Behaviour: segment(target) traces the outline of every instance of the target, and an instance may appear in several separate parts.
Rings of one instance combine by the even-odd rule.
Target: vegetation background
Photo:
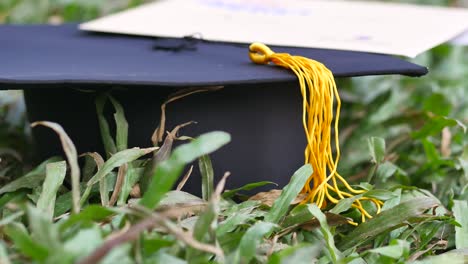
[[[113,262],[126,263],[155,263],[166,261],[173,263],[204,263],[209,260],[222,263],[310,263],[311,259],[323,263],[403,263],[419,261],[423,263],[466,263],[468,258],[468,139],[465,128],[468,119],[468,47],[442,45],[417,57],[414,62],[430,67],[430,74],[422,79],[396,76],[353,78],[340,81],[339,86],[344,105],[342,110],[341,129],[342,157],[339,170],[350,180],[369,190],[366,197],[376,197],[385,201],[383,212],[373,219],[356,227],[345,224],[347,218],[360,221],[360,214],[351,207],[349,199],[323,213],[312,205],[295,205],[292,198],[300,191],[301,181],[307,173],[307,167],[302,167],[272,207],[262,202],[233,200],[234,192],[217,193],[209,176],[209,156],[196,147],[194,143],[210,146],[213,151],[229,141],[227,134],[207,134],[186,145],[184,161],[199,159],[201,167],[206,166],[203,198],[162,187],[151,196],[145,194],[140,202],[130,199],[133,186],[140,182],[149,159],[139,158],[152,150],[117,149],[120,154],[91,166],[96,157],[90,158],[78,184],[61,186],[65,176],[73,179],[73,158],[68,157],[68,165],[54,158],[35,168],[27,161],[34,155],[29,133],[30,127],[25,117],[21,91],[0,91],[0,203],[1,221],[0,263],[75,263]],[[0,23],[58,23],[82,21],[140,4],[143,0],[114,0],[110,1],[74,0],[0,0]],[[117,207],[110,204],[119,172],[126,166],[129,180],[117,194]],[[421,0],[399,2],[446,6],[468,6],[468,1]],[[174,164],[174,159],[169,158],[162,173],[175,181],[184,164]],[[125,124],[124,110],[112,98],[102,97],[103,102],[110,100],[118,115],[117,124]],[[104,134],[107,139],[126,146],[124,139]],[[85,208],[82,212],[73,214],[71,205]],[[72,202],[77,189],[81,203]],[[178,209],[179,215],[169,210],[170,205]],[[176,149],[172,155],[184,155]],[[129,206],[132,202],[146,206]],[[243,189],[265,184],[257,183]],[[147,210],[157,208],[156,214]]]

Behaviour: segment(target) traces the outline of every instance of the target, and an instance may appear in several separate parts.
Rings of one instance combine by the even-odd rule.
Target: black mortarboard
[[[47,120],[61,123],[77,146],[79,152],[95,151],[101,148],[98,125],[94,105],[94,94],[80,91],[116,88],[112,94],[124,105],[130,129],[130,146],[146,146],[151,144],[150,137],[159,120],[160,106],[168,95],[181,88],[207,86],[225,86],[221,91],[193,95],[170,105],[167,110],[168,128],[194,119],[198,124],[184,129],[184,134],[194,136],[206,131],[221,130],[231,133],[233,142],[212,156],[217,176],[228,170],[233,173],[228,188],[255,181],[268,180],[283,184],[287,182],[291,173],[303,163],[303,152],[306,141],[301,123],[302,101],[295,74],[279,67],[254,65],[248,58],[248,45],[240,44],[210,42],[190,37],[179,39],[137,37],[80,32],[75,25],[52,26],[44,25],[26,26],[2,25],[0,29],[0,89],[24,89],[26,102],[30,121]],[[338,77],[391,74],[400,74],[410,76],[423,76],[428,69],[391,56],[359,52],[304,48],[274,47],[275,51],[304,56],[324,63]],[[60,152],[60,145],[53,134],[45,130],[35,129],[34,133],[42,157]],[[193,185],[192,190],[200,185]]]

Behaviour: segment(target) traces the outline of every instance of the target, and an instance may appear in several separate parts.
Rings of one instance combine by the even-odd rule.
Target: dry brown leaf
[[[157,166],[163,161],[169,158],[171,153],[174,140],[179,130],[184,127],[194,123],[194,120],[186,123],[176,126],[172,131],[168,133],[165,139],[163,144],[158,151],[154,153],[152,160],[146,165],[145,170],[142,177],[140,181],[142,190],[144,193],[146,190],[146,188],[150,183]]]
[[[178,185],[176,189],[178,191],[182,190],[183,187],[190,177],[192,173],[193,169],[194,166],[192,165],[182,179]]]
[[[109,202],[109,206],[113,206],[116,203],[120,193],[122,189],[123,184],[128,168],[128,164],[124,164],[118,168],[118,174],[117,178],[111,198]]]
[[[349,219],[343,216],[336,214],[325,212],[326,219],[329,226],[337,226],[347,224]],[[299,227],[305,230],[310,231],[311,231],[319,227],[320,227],[320,225],[319,221],[315,218],[311,220],[298,226]]]
[[[31,124],[33,128],[39,125],[47,127],[51,129],[58,134],[60,140],[67,159],[68,163],[70,167],[72,184],[72,205],[73,213],[80,213],[80,168],[78,164],[78,156],[76,148],[72,141],[61,125],[53,122],[45,121],[37,121]]]
[[[216,91],[223,88],[223,86],[215,86],[211,87],[198,87],[179,90],[173,94],[169,95],[169,97],[161,106],[161,112],[160,123],[154,132],[152,136],[152,141],[155,146],[162,142],[163,137],[165,130],[166,115],[165,111],[167,104],[193,94],[203,92]]]
[[[137,185],[134,185],[130,193],[130,196],[133,198],[141,198],[141,192],[139,184],[135,184]]]
[[[274,189],[271,190],[267,192],[260,192],[253,196],[248,199],[249,200],[259,201],[264,205],[271,207],[276,200],[277,199],[278,199],[282,192],[282,190]],[[303,201],[306,197],[306,194],[305,194],[300,193],[296,198],[291,204],[292,205],[298,204]]]
[[[98,169],[98,170],[102,168],[102,167],[105,162],[103,158],[99,153],[95,152],[88,152],[83,154],[82,154],[78,157],[90,156],[95,162]]]
[[[442,131],[441,145],[440,147],[442,156],[445,158],[449,157],[451,154],[451,150],[450,148],[452,135],[448,127],[445,127]]]
[[[177,204],[169,206],[165,206],[159,207],[156,211],[161,215],[167,218],[172,219],[182,219],[190,217],[195,215],[203,211],[206,207],[206,203],[184,203],[182,204]]]

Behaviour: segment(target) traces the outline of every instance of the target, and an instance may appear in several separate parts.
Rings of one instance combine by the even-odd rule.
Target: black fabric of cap
[[[188,86],[262,84],[280,82],[296,82],[296,77],[290,71],[272,65],[266,66],[255,65],[248,58],[248,44],[241,44],[210,42],[193,38],[173,39],[152,38],[81,32],[74,23],[60,26],[42,25],[0,25],[0,89],[18,89],[67,84],[71,88],[75,87],[92,86],[98,87],[119,85],[130,86],[165,86],[184,87]],[[270,47],[276,52],[286,52],[291,54],[304,56],[321,62],[331,69],[336,77],[345,77],[371,75],[398,74],[413,76],[420,76],[428,73],[426,68],[392,56],[358,52],[308,48]]]

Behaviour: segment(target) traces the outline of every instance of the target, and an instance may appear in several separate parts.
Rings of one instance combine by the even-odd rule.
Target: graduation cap
[[[399,74],[410,76],[422,76],[428,72],[425,68],[392,56],[360,52],[307,48],[285,47],[268,47],[261,44],[250,45],[207,41],[195,38],[155,38],[82,32],[74,24],[61,26],[39,25],[0,25],[0,89],[23,89],[30,121],[47,120],[60,123],[71,137],[80,153],[102,149],[94,102],[96,93],[82,92],[113,89],[113,95],[123,104],[129,124],[129,146],[147,146],[151,144],[150,138],[161,114],[161,104],[175,91],[190,87],[224,87],[216,92],[196,94],[167,106],[168,128],[194,119],[198,124],[184,128],[184,134],[194,136],[204,132],[219,130],[228,131],[232,136],[232,142],[212,156],[216,176],[228,170],[233,173],[227,188],[238,187],[247,183],[265,180],[286,184],[292,172],[304,163],[304,149],[307,145],[306,162],[314,163],[314,169],[333,170],[337,162],[331,153],[331,144],[334,138],[328,138],[325,146],[318,142],[322,135],[332,136],[333,98],[339,98],[333,78],[370,75]],[[62,152],[55,136],[45,129],[33,129],[34,136],[42,158]],[[321,174],[310,178],[309,194],[324,180]],[[324,204],[330,193],[324,192],[316,197],[308,197],[312,201]],[[187,191],[198,193],[199,184],[188,183]],[[359,193],[348,188],[344,195]],[[326,151],[328,156],[319,157],[318,151]],[[315,119],[319,121],[317,127],[311,126]],[[299,86],[298,79],[304,82]],[[195,176],[190,181],[197,181]]]

